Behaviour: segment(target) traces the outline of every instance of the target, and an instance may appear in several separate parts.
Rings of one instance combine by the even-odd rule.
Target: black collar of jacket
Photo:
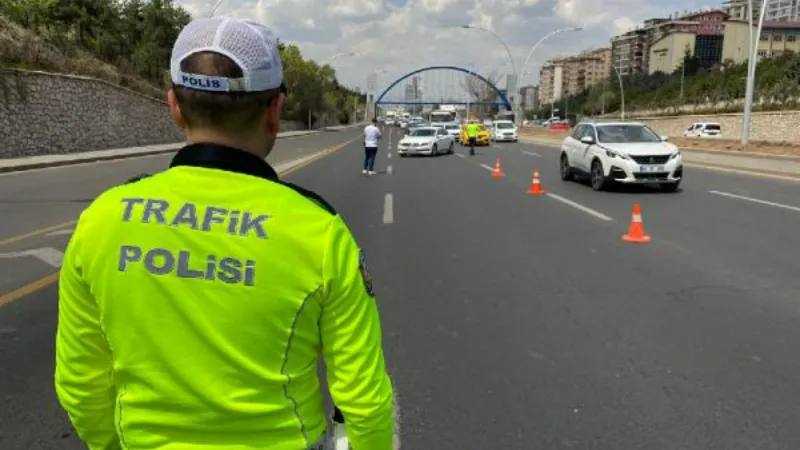
[[[170,167],[185,166],[199,167],[222,170],[244,174],[279,182],[279,177],[276,171],[263,159],[246,151],[222,145],[206,143],[189,144],[179,150],[170,163]]]

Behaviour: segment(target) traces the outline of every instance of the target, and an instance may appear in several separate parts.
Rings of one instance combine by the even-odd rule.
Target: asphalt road
[[[559,181],[556,150],[522,144],[504,144],[480,149],[476,157],[400,158],[382,148],[378,158],[379,175],[366,177],[360,174],[362,153],[358,142],[288,175],[289,180],[323,194],[341,213],[366,251],[381,307],[387,361],[396,385],[401,411],[402,444],[404,449],[634,449],[763,450],[800,448],[800,382],[800,353],[793,348],[800,339],[800,240],[794,238],[800,226],[800,183],[688,168],[682,192],[667,195],[650,189],[623,189],[598,194],[583,184]],[[52,284],[0,307],[0,449],[80,449],[52,394],[53,348],[57,290]],[[99,191],[129,174],[154,170],[167,160],[156,158],[68,169],[0,177],[0,190],[7,199],[9,182],[26,201],[1,206],[15,215],[0,233],[6,235],[69,220]],[[37,259],[15,258],[11,266],[0,261],[4,292],[55,270]],[[633,203],[641,203],[645,228],[654,241],[644,245],[624,244],[619,237],[627,231]],[[40,235],[1,246],[0,252],[63,245],[69,235]],[[540,170],[547,197],[526,196],[534,167]],[[488,169],[499,155],[506,177],[494,180]],[[316,146],[332,145],[356,137],[356,132],[343,132]],[[42,266],[43,272],[31,275],[29,265]]]

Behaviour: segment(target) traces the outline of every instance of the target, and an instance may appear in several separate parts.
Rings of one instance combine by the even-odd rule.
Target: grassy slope
[[[92,77],[107,81],[113,84],[125,87],[154,98],[162,99],[164,90],[139,78],[129,76],[117,67],[102,61],[86,52],[78,51],[71,51],[67,52],[52,45],[39,38],[35,33],[22,27],[0,15],[0,69],[13,69],[36,70]]]

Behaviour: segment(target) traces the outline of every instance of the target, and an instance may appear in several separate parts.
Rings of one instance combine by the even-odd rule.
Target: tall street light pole
[[[324,66],[328,65],[335,60],[342,57],[347,56],[353,57],[358,56],[361,52],[342,52],[344,53],[339,53],[332,56],[326,60],[322,63],[320,63],[317,69],[314,73],[318,73]],[[308,129],[311,130],[312,128],[312,110],[309,106],[308,115]]]
[[[469,29],[474,29],[483,31],[488,33],[494,36],[501,44],[505,49],[508,57],[511,64],[513,73],[516,80],[516,84],[518,85],[519,81],[518,72],[512,55],[510,50],[508,46],[505,42],[499,35],[494,32],[490,30],[474,24],[467,25],[462,25],[462,28]],[[514,104],[512,104],[512,109],[514,109],[519,97],[514,91]],[[516,116],[519,116],[518,111],[514,111]],[[513,86],[515,91],[518,86]]]
[[[746,95],[743,116],[741,140],[741,145],[744,147],[748,145],[750,130],[755,78],[759,44],[765,16],[764,12],[766,8],[767,0],[763,0],[759,12],[759,18],[756,32],[754,37],[753,30],[753,0],[748,0],[749,29],[750,35],[749,44],[748,71],[746,85]]]
[[[625,103],[624,90],[622,78],[620,73],[612,62],[611,66],[616,75],[618,79],[620,89],[621,103],[621,120],[625,120]]]
[[[530,59],[533,54],[538,47],[540,45],[545,41],[555,35],[561,33],[571,31],[578,31],[583,30],[583,27],[570,27],[568,28],[558,29],[546,35],[533,45],[529,51],[525,61],[522,68],[522,71],[518,80],[518,83],[521,87],[526,74],[526,70]]]

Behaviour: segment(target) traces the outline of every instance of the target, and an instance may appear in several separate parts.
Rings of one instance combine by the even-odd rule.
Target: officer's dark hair
[[[280,93],[280,88],[259,92],[210,92],[197,90],[173,84],[172,88],[183,117],[189,128],[200,128],[211,129],[219,132],[236,134],[246,132],[257,126],[267,107]],[[180,66],[181,72],[235,78],[244,77],[241,68],[231,59],[221,54],[213,52],[199,52],[184,59]]]
[[[373,124],[377,124],[378,123],[377,118],[373,118],[371,121]]]

